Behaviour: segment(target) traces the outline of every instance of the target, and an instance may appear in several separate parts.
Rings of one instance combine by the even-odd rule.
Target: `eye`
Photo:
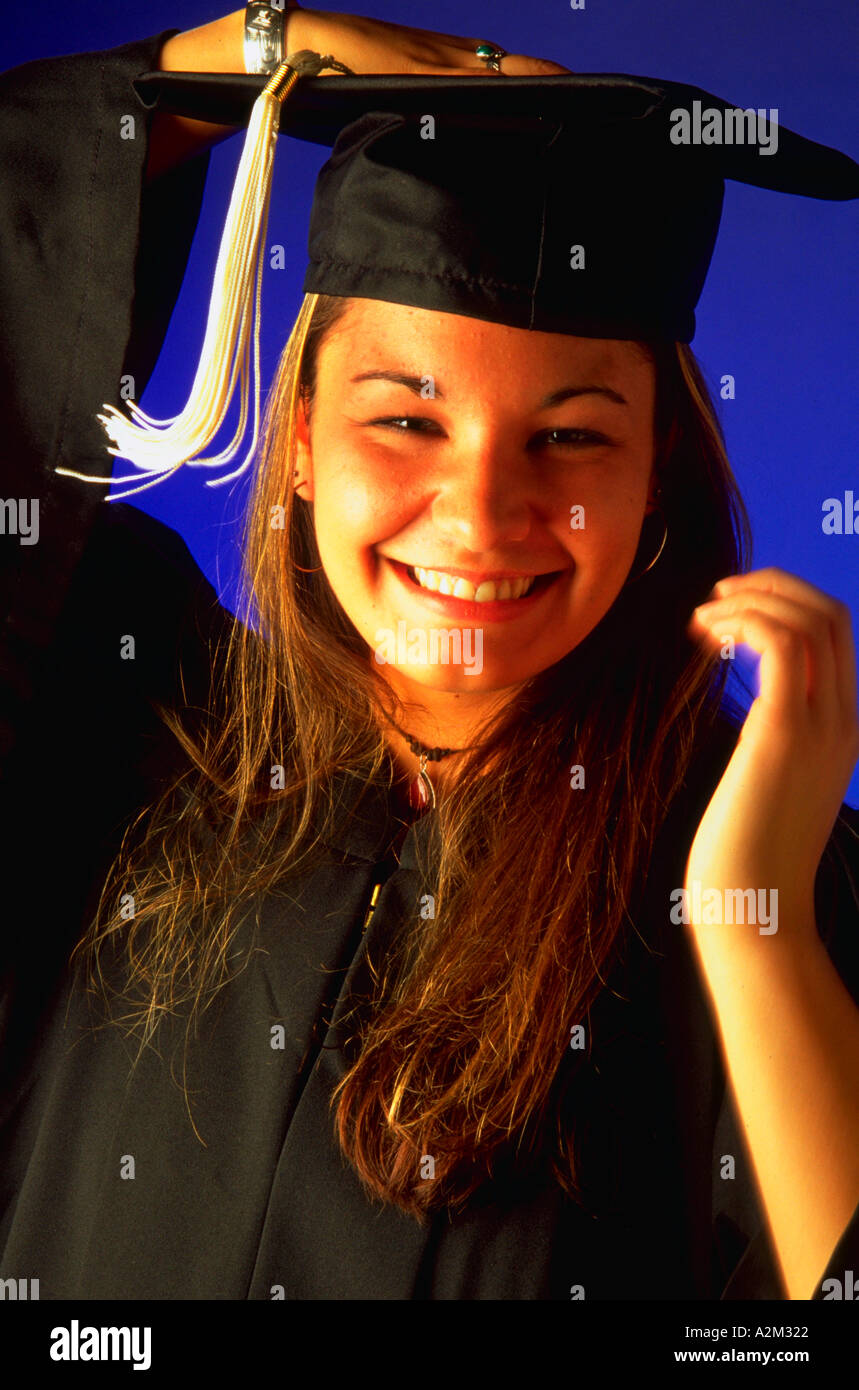
[[[545,431],[534,437],[538,448],[543,442],[553,446],[568,447],[582,447],[606,445],[611,443],[607,436],[596,431],[570,428],[566,429],[558,428]]]
[[[440,428],[435,421],[425,417],[382,417],[367,422],[371,425],[388,428],[401,433],[435,433],[440,432]]]

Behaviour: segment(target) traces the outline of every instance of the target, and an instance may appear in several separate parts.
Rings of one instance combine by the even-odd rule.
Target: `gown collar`
[[[419,859],[425,860],[432,843],[436,840],[437,818],[431,811],[416,819],[403,810],[392,789],[379,781],[366,781],[350,771],[339,771],[334,777],[336,820],[333,827],[322,828],[322,812],[316,813],[323,843],[349,856],[373,863],[394,854],[401,868],[417,868]]]

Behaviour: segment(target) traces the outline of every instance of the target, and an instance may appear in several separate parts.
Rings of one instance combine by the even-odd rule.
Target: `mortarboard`
[[[726,178],[788,193],[838,201],[859,196],[859,164],[780,125],[778,112],[739,109],[694,86],[621,74],[575,74],[540,77],[301,76],[284,67],[273,77],[153,72],[134,83],[144,101],[168,111],[223,125],[250,123],[222,243],[200,368],[186,409],[171,421],[153,421],[132,405],[132,424],[112,406],[102,419],[118,453],[158,479],[186,462],[210,467],[233,459],[246,429],[251,345],[255,352],[256,388],[252,450],[237,470],[209,484],[224,482],[245,470],[256,443],[259,413],[258,326],[260,275],[276,132],[334,147],[318,177],[310,220],[305,293],[378,299],[530,329],[594,337],[691,342],[696,308],[717,239]],[[241,381],[241,419],[231,446],[211,460],[198,457],[220,428],[237,381]]]

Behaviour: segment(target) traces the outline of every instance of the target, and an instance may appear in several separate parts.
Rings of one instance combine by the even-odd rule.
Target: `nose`
[[[447,536],[457,548],[486,554],[527,538],[532,526],[535,507],[539,507],[539,496],[535,491],[536,482],[527,459],[513,456],[511,450],[490,430],[477,427],[472,431],[461,435],[456,450],[449,455],[435,485],[432,506],[432,526],[438,534]]]

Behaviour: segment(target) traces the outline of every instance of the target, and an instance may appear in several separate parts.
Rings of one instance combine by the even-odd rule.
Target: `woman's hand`
[[[461,75],[486,74],[490,69],[474,54],[478,43],[495,43],[486,35],[470,38],[384,22],[350,14],[330,13],[321,10],[298,8],[289,12],[287,23],[287,51],[295,52],[305,48],[323,54],[331,54],[358,74]],[[501,72],[494,76],[543,76],[563,74],[570,70],[554,62],[538,58],[512,54],[502,59]]]
[[[760,691],[747,716],[736,748],[697,831],[688,860],[686,887],[691,898],[693,883],[720,890],[777,889],[778,929],[808,941],[814,929],[813,881],[859,754],[856,660],[848,607],[797,577],[777,568],[727,578],[713,587],[714,598],[695,610],[689,632],[717,648],[728,636],[760,652]],[[732,947],[758,931],[748,925],[701,925],[693,919],[693,929]]]
[[[465,38],[351,15],[295,7],[285,15],[285,53],[306,49],[336,58],[357,74],[456,75],[473,76],[491,71],[475,54],[476,44],[494,40]],[[162,46],[158,65],[162,71],[230,73],[245,72],[243,41],[245,12],[243,8],[199,28],[174,35]],[[146,176],[151,179],[236,132],[234,126],[219,126],[157,111],[152,122]],[[570,71],[551,61],[511,54],[502,60],[502,72],[492,74],[502,81],[504,76],[551,76]],[[326,72],[320,76],[337,78],[336,72]]]

